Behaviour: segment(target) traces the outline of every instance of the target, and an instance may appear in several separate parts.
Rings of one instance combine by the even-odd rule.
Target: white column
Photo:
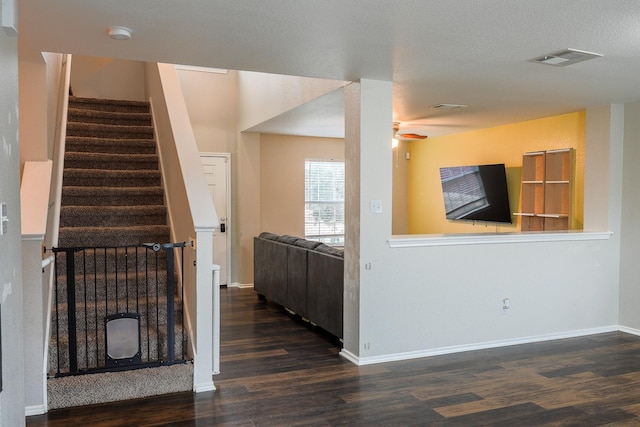
[[[345,112],[346,208],[345,263],[344,321],[344,348],[342,354],[356,363],[361,356],[366,356],[372,344],[367,339],[367,308],[365,304],[371,291],[368,282],[375,282],[375,270],[384,266],[384,252],[391,234],[392,190],[391,148],[392,130],[392,82],[367,80],[345,86]],[[371,203],[381,206],[381,212],[372,212]]]
[[[196,236],[197,247],[196,254],[196,281],[197,285],[196,294],[196,329],[195,334],[196,354],[194,358],[194,391],[201,392],[215,389],[212,376],[213,372],[214,339],[213,322],[213,311],[212,307],[213,295],[212,259],[213,255],[213,229],[196,229]]]

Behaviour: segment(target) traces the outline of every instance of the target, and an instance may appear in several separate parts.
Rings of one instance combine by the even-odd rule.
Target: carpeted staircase
[[[144,102],[91,99],[71,97],[69,103],[64,173],[60,223],[59,246],[112,246],[136,244],[144,242],[169,242],[169,228],[166,223],[166,211],[155,143],[149,104]]]
[[[110,247],[90,254],[89,262],[86,255],[76,255],[76,300],[86,300],[88,309],[76,313],[80,368],[104,363],[104,331],[101,327],[105,316],[116,313],[140,312],[142,359],[167,358],[167,341],[166,252],[122,247],[151,243],[170,243],[170,234],[149,104],[144,102],[71,97],[69,99],[68,119],[58,247]],[[103,373],[48,379],[49,409],[140,397],[192,389],[192,364],[186,363],[125,373]],[[52,322],[63,345],[56,346],[53,335],[49,351],[50,372],[64,372],[69,366],[69,355],[65,354],[66,296],[66,271],[65,254],[61,254],[62,262],[58,261],[58,310]],[[175,297],[176,340],[173,347],[178,358],[186,353],[180,299]]]

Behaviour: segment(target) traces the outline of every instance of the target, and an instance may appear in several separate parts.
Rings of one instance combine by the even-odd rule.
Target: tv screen
[[[440,168],[440,174],[445,206],[446,218],[452,220],[485,221],[490,222],[512,223],[508,196],[505,164],[500,164],[451,167]]]

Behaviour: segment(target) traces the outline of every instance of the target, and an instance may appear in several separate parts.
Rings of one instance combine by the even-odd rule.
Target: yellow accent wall
[[[446,219],[439,173],[439,167],[505,163],[507,171],[507,182],[511,209],[511,213],[520,211],[522,155],[526,152],[574,147],[575,152],[572,229],[583,229],[585,119],[585,111],[567,114],[452,135],[429,138],[410,142],[407,150],[410,154],[410,160],[402,160],[408,162],[408,190],[407,213],[409,234],[434,234],[500,232],[520,232],[520,217],[512,216],[513,224],[489,224],[481,222],[451,221]]]

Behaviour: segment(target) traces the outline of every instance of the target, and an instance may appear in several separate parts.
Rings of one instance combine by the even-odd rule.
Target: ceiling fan
[[[457,112],[467,108],[469,106],[462,104],[454,104],[448,103],[446,104],[438,104],[428,107],[433,111],[421,120],[407,122],[401,121],[397,121],[393,122],[393,137],[397,139],[408,140],[422,140],[428,137],[426,133],[436,127],[463,127],[465,126],[447,119],[445,122],[433,123],[434,119],[440,118],[453,112]],[[425,120],[429,121],[426,124]]]
[[[427,138],[429,136],[416,133],[408,132],[400,132],[400,122],[393,122],[393,138],[401,139],[406,140],[422,140]]]

